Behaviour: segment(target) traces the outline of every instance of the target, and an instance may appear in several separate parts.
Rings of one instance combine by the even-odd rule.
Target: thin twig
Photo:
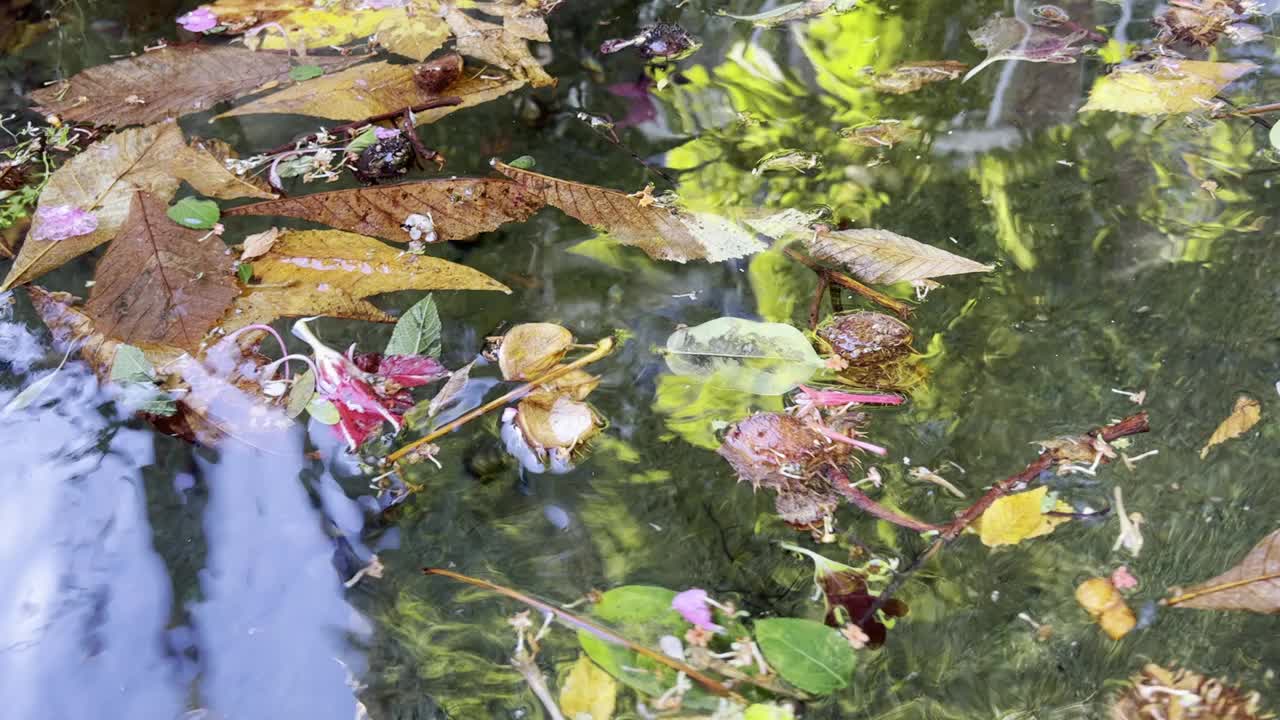
[[[566,720],[560,711],[558,704],[547,686],[545,678],[537,666],[533,656],[527,649],[521,647],[511,659],[511,664],[523,677],[530,688],[546,710],[550,720]]]
[[[811,314],[815,305],[821,305],[821,292],[833,284],[851,291],[895,313],[905,320],[910,318],[912,310],[908,304],[876,290],[843,273],[824,267],[808,256],[789,248],[785,253],[791,258],[811,269],[819,275],[820,280],[825,279],[827,284],[820,283],[818,296],[811,307]]]
[[[394,119],[406,113],[415,113],[436,108],[460,105],[463,101],[461,97],[451,96],[433,98],[415,105],[375,115],[356,121],[345,123],[331,128],[327,132],[334,135],[377,122]],[[311,133],[261,154],[268,155],[273,155],[291,150],[303,143],[309,142],[315,139],[318,133]]]
[[[920,532],[937,531],[945,530],[946,526],[935,525],[901,515],[881,505],[853,485],[844,471],[838,468],[830,468],[827,472],[827,478],[831,483],[834,489],[856,506],[865,512],[873,516],[900,526]]]
[[[585,631],[605,641],[625,647],[640,655],[686,675],[701,684],[709,691],[719,696],[730,698],[745,705],[746,700],[719,681],[680,661],[629,640],[604,627],[577,616],[552,604],[537,599],[513,589],[446,569],[436,568],[423,568],[422,572],[427,575],[439,575],[505,596],[525,604],[544,613],[549,613],[568,626]]]
[[[427,435],[403,446],[386,457],[387,463],[397,463],[417,448],[444,436],[471,421],[528,394],[540,386],[553,381],[573,371],[609,355],[615,347],[615,338],[608,337],[599,341],[592,352],[565,365],[560,366],[538,378],[526,383],[438,428]]]

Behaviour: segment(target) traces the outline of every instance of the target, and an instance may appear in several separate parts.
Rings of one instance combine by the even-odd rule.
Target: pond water
[[[916,516],[944,520],[1036,456],[1033,441],[1086,430],[1136,410],[1118,390],[1144,391],[1153,429],[1127,452],[1160,451],[1137,464],[1053,481],[1075,507],[1110,508],[1113,485],[1146,520],[1140,557],[1115,549],[1116,515],[1062,525],[1052,536],[993,551],[964,537],[911,577],[899,595],[911,608],[881,649],[862,651],[851,687],[803,708],[803,718],[1100,718],[1119,684],[1149,661],[1232,678],[1280,706],[1280,626],[1272,616],[1156,607],[1167,587],[1194,583],[1224,571],[1277,525],[1279,456],[1271,454],[1280,354],[1280,257],[1274,247],[1277,157],[1263,127],[1245,122],[1078,112],[1103,64],[1095,56],[1074,64],[995,63],[967,82],[943,82],[903,96],[873,93],[863,74],[913,60],[982,60],[966,33],[994,13],[1027,13],[1019,0],[868,2],[854,12],[768,30],[716,16],[719,2],[569,2],[550,18],[552,42],[541,54],[560,84],[467,109],[421,130],[424,143],[445,153],[451,175],[487,175],[489,158],[536,157],[538,172],[629,191],[662,181],[574,116],[580,111],[613,116],[623,144],[676,179],[681,198],[729,207],[826,208],[839,220],[891,230],[996,266],[993,273],[953,277],[918,306],[911,324],[930,375],[902,407],[872,410],[869,439],[888,448],[879,500]],[[0,418],[5,450],[0,495],[0,697],[6,718],[241,718],[386,719],[547,717],[509,661],[517,603],[421,574],[422,566],[447,567],[562,603],[624,583],[703,588],[758,616],[821,617],[808,562],[778,549],[777,541],[808,542],[776,518],[771,496],[739,483],[715,451],[715,422],[742,418],[754,401],[675,380],[656,349],[678,325],[731,316],[804,324],[813,276],[774,254],[723,263],[664,264],[593,239],[593,230],[551,209],[473,241],[431,250],[511,285],[513,294],[438,292],[446,366],[462,366],[509,323],[547,321],[567,326],[584,343],[624,329],[628,342],[594,369],[603,379],[591,401],[611,423],[587,456],[566,475],[528,474],[504,456],[493,417],[441,440],[441,466],[414,470],[425,490],[384,514],[365,475],[326,426],[299,424],[262,450],[231,442],[210,450],[164,436],[120,409],[74,356],[33,406]],[[12,113],[35,87],[174,35],[173,19],[193,4],[82,2],[14,9],[28,19],[52,11],[60,24],[0,60]],[[63,358],[20,289],[0,309],[0,406]],[[638,57],[594,55],[599,43],[660,19],[678,22],[704,42],[673,86],[651,88]],[[1142,581],[1132,602],[1144,625],[1118,643],[1105,637],[1074,601],[1074,586],[1123,563]],[[257,116],[207,123],[212,113],[183,118],[187,135],[219,136],[245,153],[277,145],[316,125],[301,116]],[[858,547],[908,564],[929,541],[846,508],[840,509],[832,558]],[[1130,41],[1151,37],[1157,2],[1076,0],[1062,5],[1078,23]],[[1226,93],[1239,105],[1280,97],[1272,35],[1212,51],[1219,60],[1251,60],[1262,68]],[[1254,431],[1199,458],[1199,449],[1242,392],[1262,400],[1263,420]],[[836,133],[841,127],[896,118],[922,131],[891,150],[852,146]],[[381,348],[391,327],[323,319],[317,331],[335,347]],[[751,173],[760,157],[782,147],[823,154],[823,167],[807,173]],[[553,630],[538,659],[552,683],[579,654],[571,631]],[[85,256],[40,280],[44,286],[86,295],[95,257]],[[914,465],[938,469],[969,496],[963,501],[906,474]],[[468,401],[499,395],[496,370],[480,367]],[[261,230],[279,220],[228,218],[227,239]],[[344,585],[376,552],[384,574]],[[422,293],[381,296],[379,306],[400,312]],[[615,717],[640,717],[632,701],[622,701]],[[744,14],[777,4],[729,3]],[[1054,629],[1045,640],[1023,616]]]

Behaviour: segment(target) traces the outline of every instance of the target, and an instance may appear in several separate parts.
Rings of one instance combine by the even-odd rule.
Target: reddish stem
[[[938,531],[945,530],[943,526],[935,525],[901,515],[881,505],[860,490],[853,486],[845,472],[838,468],[830,468],[827,474],[827,478],[835,489],[855,506],[875,517],[918,532]]]

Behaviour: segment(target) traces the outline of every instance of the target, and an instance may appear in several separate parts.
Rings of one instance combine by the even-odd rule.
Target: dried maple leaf
[[[185,228],[169,220],[166,203],[146,193],[140,193],[135,196],[132,210],[120,233],[96,267],[95,280],[86,309],[99,333],[131,344],[148,343],[166,344],[194,352],[207,332],[221,317],[239,292],[233,274],[233,262],[222,242],[208,241],[203,232]]]
[[[358,120],[380,114],[394,112],[424,103],[434,96],[421,87],[415,78],[415,66],[375,62],[352,68],[293,86],[252,101],[217,116],[213,120],[255,114],[297,114],[339,120]],[[455,96],[463,99],[460,105],[438,107],[415,113],[415,125],[428,124],[460,109],[484,103],[520,88],[525,84],[524,80],[504,76],[495,72],[483,73],[473,70],[463,72],[460,78],[438,93],[442,96]]]
[[[166,47],[83,70],[64,82],[32,92],[32,97],[44,113],[55,113],[65,120],[120,126],[151,123],[205,110],[220,102],[237,98],[260,91],[269,83],[291,83],[289,73],[292,67],[301,63],[318,66],[329,72],[341,70],[364,60],[370,56],[309,56],[301,61],[282,53],[258,52],[233,46],[179,45]],[[138,101],[126,102],[127,97]]]
[[[1246,395],[1240,395],[1236,400],[1232,413],[1218,425],[1205,445],[1199,453],[1202,460],[1206,458],[1211,448],[1227,440],[1239,437],[1247,432],[1261,420],[1261,405],[1259,401]]]
[[[741,257],[763,250],[765,246],[754,235],[726,218],[704,213],[694,213],[659,204],[643,205],[625,192],[568,181],[517,168],[495,161],[494,168],[543,200],[582,222],[603,229],[614,242],[640,248],[652,258],[680,262],[702,259],[714,262]]]
[[[1268,614],[1280,614],[1280,530],[1276,530],[1265,537],[1236,565],[1226,572],[1208,580],[1185,589],[1174,588],[1175,596],[1164,601],[1168,606],[1215,610],[1237,610]]]
[[[68,161],[52,174],[40,198],[31,233],[9,271],[0,291],[28,282],[115,237],[128,218],[134,193],[144,191],[166,201],[173,196],[182,180],[204,195],[226,199],[245,197],[269,198],[273,196],[237,178],[207,151],[187,146],[177,124],[169,122],[121,131],[102,139]],[[70,206],[93,214],[97,219],[97,228],[88,233],[60,240],[41,240],[40,208]]]
[[[431,217],[438,240],[464,240],[495,229],[508,222],[523,222],[544,206],[541,197],[508,180],[494,179],[455,178],[423,181],[312,194],[237,207],[225,212],[227,216],[252,215],[273,215],[306,219],[339,229],[382,238],[394,242],[408,243],[411,238],[405,223],[411,214]]]
[[[337,230],[288,231],[280,235],[267,253],[253,260],[253,275],[260,282],[233,304],[221,326],[227,332],[252,324],[269,322],[278,318],[317,315],[390,322],[395,320],[363,299],[373,295],[402,290],[494,290],[510,293],[509,288],[476,270],[434,257],[406,254],[371,238]]]
[[[855,229],[839,231],[819,231],[806,240],[807,248],[814,257],[824,261],[842,265],[860,280],[870,283],[891,283],[934,278],[949,275],[990,271],[994,267],[976,262],[898,234],[878,229]]]

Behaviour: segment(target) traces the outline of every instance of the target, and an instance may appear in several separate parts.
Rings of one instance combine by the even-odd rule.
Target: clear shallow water
[[[544,173],[631,190],[647,181],[640,166],[571,117],[579,109],[647,121],[621,131],[625,144],[682,172],[679,194],[692,202],[777,208],[827,206],[841,218],[887,228],[999,266],[991,275],[954,279],[919,308],[913,326],[933,374],[905,408],[875,411],[870,437],[891,449],[884,500],[921,517],[942,520],[966,504],[905,477],[906,462],[937,468],[952,460],[968,472],[945,474],[973,496],[1034,458],[1033,440],[1086,429],[1134,409],[1111,388],[1147,389],[1154,431],[1134,445],[1161,453],[1134,468],[1060,483],[1067,498],[1096,507],[1108,505],[1113,483],[1148,520],[1140,559],[1111,552],[1116,520],[1070,524],[1041,540],[993,553],[971,539],[956,544],[910,582],[902,594],[912,611],[881,650],[864,655],[853,687],[805,717],[912,718],[1096,718],[1114,684],[1150,660],[1230,676],[1280,700],[1273,617],[1161,610],[1150,626],[1115,644],[1088,622],[1070,594],[1078,581],[1126,562],[1144,584],[1135,606],[1224,569],[1276,525],[1274,384],[1279,378],[1273,169],[1264,131],[1241,123],[1199,125],[1076,112],[1101,65],[996,64],[968,83],[939,84],[905,97],[873,95],[858,83],[864,65],[884,69],[907,60],[981,58],[965,34],[1004,2],[918,2],[907,7],[873,6],[799,30],[758,31],[707,16],[713,5],[590,4],[563,7],[552,19],[554,91],[526,93],[457,114],[422,133],[459,175],[486,173],[489,156],[535,155]],[[358,698],[375,718],[539,717],[542,711],[507,662],[513,640],[505,619],[520,607],[419,574],[422,565],[444,565],[562,602],[621,583],[704,587],[759,615],[815,616],[806,566],[773,544],[794,537],[708,447],[710,426],[735,400],[682,387],[652,351],[677,326],[729,315],[802,322],[810,277],[771,260],[678,266],[588,244],[592,231],[549,209],[530,221],[438,252],[482,270],[516,289],[512,296],[438,293],[450,368],[468,361],[503,322],[558,321],[587,341],[622,327],[633,338],[597,369],[604,381],[591,399],[612,424],[592,455],[566,476],[523,475],[501,460],[495,422],[479,422],[441,443],[444,468],[415,478],[429,487],[389,517],[378,514],[366,483],[325,427],[296,428],[272,440],[270,454],[239,446],[194,449],[123,415],[74,358],[34,407],[0,420],[5,442],[0,511],[0,694],[13,718],[309,718],[354,718]],[[169,33],[180,7],[89,4],[64,8],[64,24],[0,65],[15,91],[141,47]],[[612,55],[599,73],[580,64],[600,42],[658,18],[678,20],[706,43],[685,65],[690,82],[638,103],[611,92],[642,77],[637,61]],[[0,405],[62,359],[19,291],[0,328]],[[188,134],[219,135],[246,151],[276,145],[312,125],[303,118],[258,117],[209,125],[197,115],[182,121]],[[925,547],[921,540],[845,511],[840,516],[841,543],[908,559]],[[879,117],[919,122],[923,136],[884,153],[840,145],[836,129]],[[1079,23],[1146,38],[1153,3],[1063,5]],[[1199,460],[1197,451],[1241,391],[1263,400],[1259,429]],[[1229,92],[1240,104],[1277,97],[1272,39],[1223,52],[1263,67]],[[823,152],[825,169],[810,176],[749,173],[760,156],[781,146]],[[381,347],[390,328],[326,320],[319,333],[336,346]],[[540,659],[550,678],[578,654],[572,635],[554,632]],[[45,277],[47,287],[81,292],[93,266],[87,259]],[[376,551],[386,566],[383,578],[342,585]],[[234,219],[227,237],[262,229],[271,221]],[[1056,628],[1043,643],[1019,612]],[[406,309],[417,295],[385,296],[383,307]],[[739,111],[766,121],[759,128],[732,124]]]

